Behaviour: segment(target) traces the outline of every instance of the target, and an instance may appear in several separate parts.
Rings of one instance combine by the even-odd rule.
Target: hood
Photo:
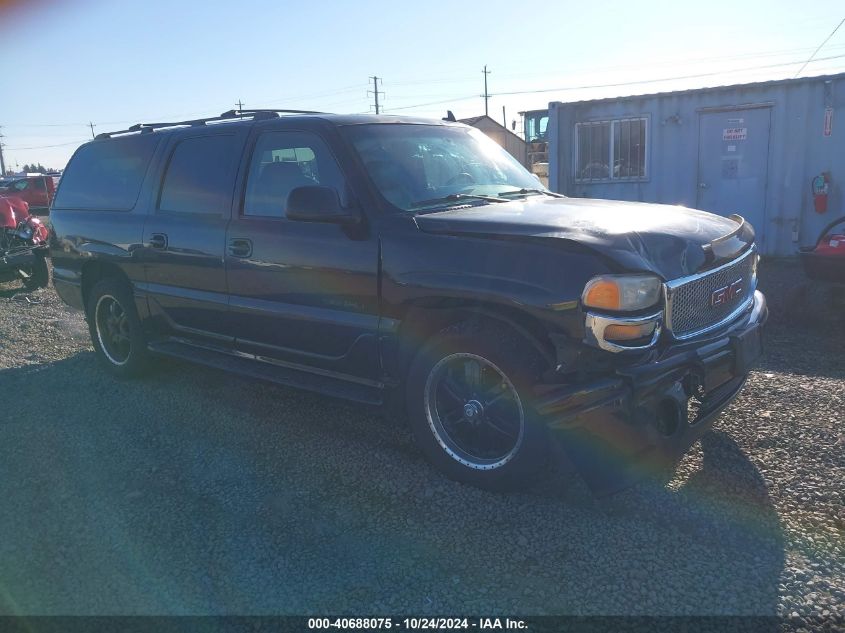
[[[5,228],[14,229],[20,221],[29,217],[29,207],[26,202],[14,197],[0,197],[0,228]]]
[[[587,247],[614,261],[624,270],[634,272],[653,272],[668,280],[689,275],[734,257],[754,240],[754,232],[750,225],[737,216],[728,218],[679,206],[632,202],[577,198],[555,198],[537,196],[515,201],[452,209],[416,216],[417,225],[425,232],[500,237],[546,238],[567,240]]]

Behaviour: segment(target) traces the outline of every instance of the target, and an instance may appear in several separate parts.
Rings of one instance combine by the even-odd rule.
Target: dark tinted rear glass
[[[231,204],[231,200],[234,184],[233,164],[235,157],[235,137],[231,135],[217,135],[203,137],[187,138],[178,143],[170,159],[162,188],[159,206],[159,210],[173,212],[211,214],[219,215],[225,212]]]
[[[127,210],[134,207],[149,163],[160,137],[156,136],[135,136],[90,143],[77,151],[63,175],[54,207],[110,210]]]

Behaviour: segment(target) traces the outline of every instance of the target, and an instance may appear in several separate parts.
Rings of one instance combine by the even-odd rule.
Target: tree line
[[[21,171],[27,173],[43,173],[41,174],[57,171],[53,169],[45,168],[40,162],[37,164],[25,164],[21,167]]]

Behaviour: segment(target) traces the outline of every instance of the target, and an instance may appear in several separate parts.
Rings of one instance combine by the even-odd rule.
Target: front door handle
[[[167,235],[162,233],[154,233],[150,235],[148,244],[152,248],[161,250],[165,250],[168,244]]]
[[[228,247],[228,252],[230,256],[241,258],[249,258],[252,254],[252,244],[251,240],[244,238],[233,238],[229,240]]]

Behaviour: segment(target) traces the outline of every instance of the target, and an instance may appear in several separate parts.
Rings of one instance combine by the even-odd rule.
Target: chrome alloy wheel
[[[442,358],[431,370],[426,381],[424,395],[425,413],[432,432],[443,450],[454,459],[467,467],[478,470],[490,470],[501,467],[510,461],[522,445],[525,422],[524,410],[516,389],[501,369],[483,357],[467,353],[456,353]]]
[[[102,295],[96,304],[94,317],[96,332],[99,344],[103,352],[110,362],[121,367],[128,362],[131,351],[131,343],[128,317],[126,311],[116,298],[110,295]]]

